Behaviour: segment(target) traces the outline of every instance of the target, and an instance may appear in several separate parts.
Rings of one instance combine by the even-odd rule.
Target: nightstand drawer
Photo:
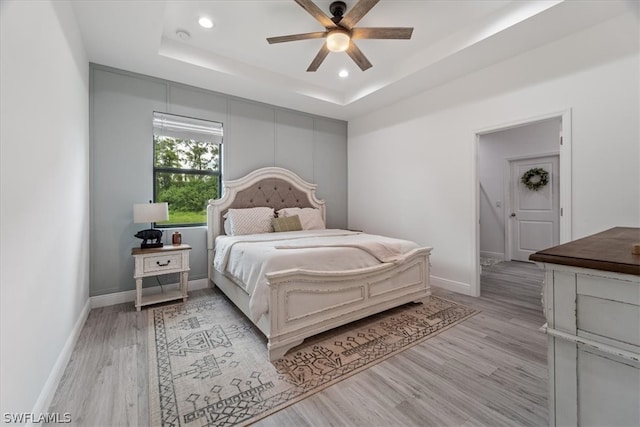
[[[154,256],[148,256],[144,258],[143,273],[147,273],[154,272],[171,270],[182,269],[182,253],[176,253],[174,254],[165,254]]]

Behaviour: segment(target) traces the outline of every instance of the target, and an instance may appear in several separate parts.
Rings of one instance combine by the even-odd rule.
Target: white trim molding
[[[434,276],[430,276],[431,285],[433,286],[442,288],[447,290],[466,295],[472,295],[472,285],[470,284]]]
[[[64,372],[69,361],[81,332],[90,313],[90,309],[135,301],[136,290],[127,291],[97,296],[88,298],[66,342],[56,361],[46,382],[31,412],[33,414],[40,414],[47,413]],[[208,288],[208,279],[205,278],[189,281],[189,290],[193,291]],[[175,284],[163,285],[166,287],[176,287],[180,284]],[[34,423],[28,423],[27,426],[34,426]],[[132,305],[132,310],[136,309]]]
[[[492,252],[486,251],[480,251],[480,257],[487,258],[502,260],[505,260],[505,253]]]
[[[72,354],[81,332],[91,310],[91,300],[87,299],[75,323],[73,328],[62,349],[36,402],[32,410],[31,414],[42,414],[47,413],[64,372]],[[27,426],[34,426],[34,422],[29,422]]]

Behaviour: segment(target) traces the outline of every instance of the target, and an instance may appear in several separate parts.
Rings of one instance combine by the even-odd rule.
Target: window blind
[[[153,112],[153,127],[155,135],[184,139],[190,139],[222,144],[223,129],[222,123],[158,112]]]

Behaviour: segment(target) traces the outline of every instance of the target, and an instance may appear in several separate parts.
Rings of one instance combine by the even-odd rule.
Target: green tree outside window
[[[169,202],[169,220],[156,225],[161,226],[179,226],[202,225],[206,223],[206,207],[209,199],[219,198],[220,182],[220,144],[211,142],[158,135],[154,135],[154,197],[156,202]]]

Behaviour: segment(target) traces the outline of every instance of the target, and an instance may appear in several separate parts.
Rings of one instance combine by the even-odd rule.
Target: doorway
[[[507,248],[505,259],[525,262],[529,262],[529,256],[539,250],[555,246],[559,243],[559,222],[560,218],[559,199],[559,155],[547,155],[513,159],[508,160],[509,166],[509,185],[508,218],[506,222],[506,236]],[[527,184],[522,182],[525,177]]]
[[[480,296],[480,276],[483,262],[488,259],[494,263],[506,260],[517,260],[528,261],[528,256],[535,251],[571,240],[571,111],[565,111],[493,127],[475,133],[475,173],[476,215],[475,219],[476,239],[475,257],[476,265],[476,281],[473,287],[474,295]],[[529,190],[521,181],[523,175],[539,168],[549,173],[548,183],[536,190]],[[532,181],[539,180],[540,176],[531,176]]]

